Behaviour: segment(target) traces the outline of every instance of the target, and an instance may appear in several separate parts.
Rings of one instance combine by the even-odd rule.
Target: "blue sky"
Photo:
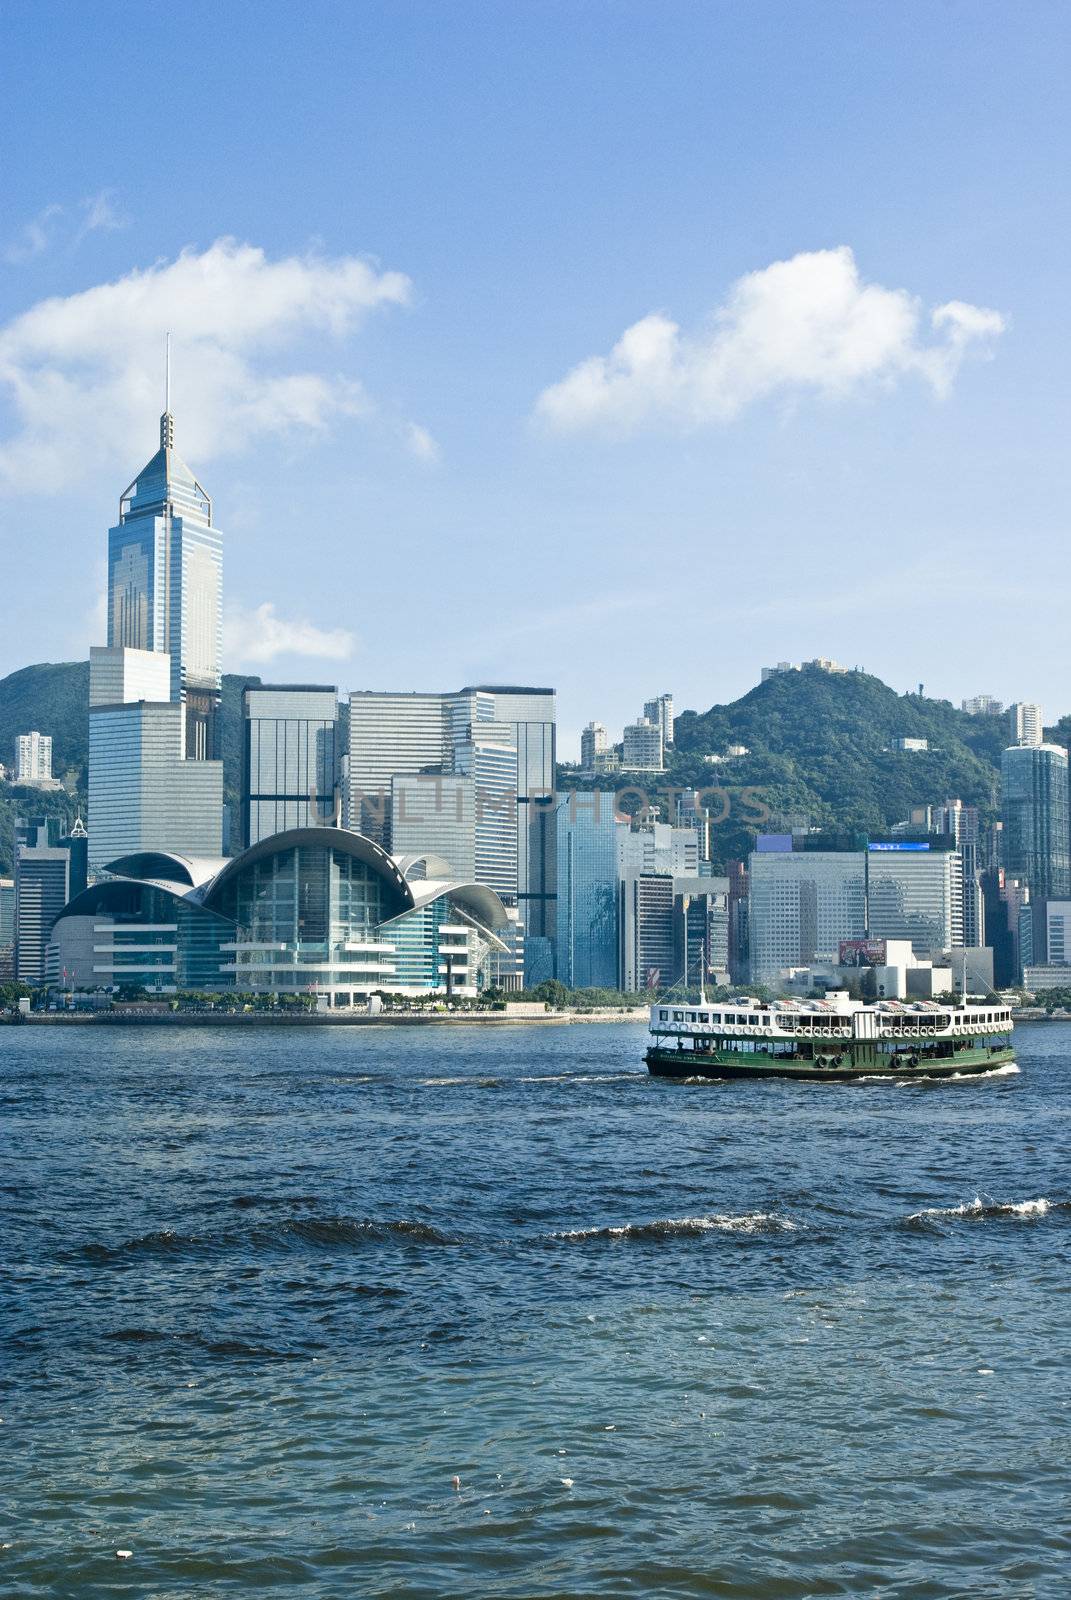
[[[744,692],[765,662],[826,654],[935,694],[1039,698],[1051,717],[1071,708],[1065,646],[1068,597],[1068,79],[1071,12],[1056,4],[559,3],[182,4],[173,8],[52,4],[1,7],[0,538],[6,579],[0,669],[81,655],[99,638],[104,538],[120,492],[155,447],[164,327],[173,326],[178,443],[211,492],[227,539],[228,667],[357,687],[444,688],[472,681],[548,682],[559,687],[565,740],[593,715],[617,732],[655,691],[698,709]]]

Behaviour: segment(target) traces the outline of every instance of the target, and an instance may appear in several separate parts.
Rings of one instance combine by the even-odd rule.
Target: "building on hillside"
[[[610,747],[607,729],[602,723],[593,720],[581,731],[580,768],[585,775],[593,775],[597,770],[597,758],[606,754]]]
[[[31,731],[17,736],[16,743],[15,782],[26,786],[53,787],[52,762],[52,738],[37,731]]]
[[[837,960],[841,940],[866,937],[866,849],[795,848],[792,835],[760,835],[748,866],[749,896],[748,922],[751,978],[758,983],[776,981],[783,970]]]
[[[664,770],[664,753],[662,729],[658,724],[643,718],[632,724],[626,725],[623,732],[622,767],[625,771],[641,772],[660,772]]]
[[[508,912],[490,888],[453,879],[431,853],[400,864],[373,842],[343,828],[311,827],[290,830],[262,840],[232,860],[198,861],[170,851],[138,851],[108,863],[108,876],[71,900],[56,919],[48,965],[76,988],[138,986],[160,995],[182,990],[316,996],[319,1004],[341,1009],[363,1004],[375,992],[472,996],[488,984],[492,955],[509,950],[497,930],[507,928]]]
[[[318,685],[248,685],[243,689],[241,838],[245,848],[264,838],[294,828],[331,824],[339,821],[341,748],[337,687]]]
[[[559,796],[555,807],[557,880],[555,953],[557,978],[569,987],[619,988],[620,984],[619,961],[619,894],[618,825],[613,794],[593,789]]]
[[[1044,742],[1044,725],[1041,705],[1024,701],[1011,704],[1008,711],[1010,740],[1013,745],[1040,747]]]
[[[87,836],[80,819],[68,834],[60,818],[16,819],[14,840],[13,953],[14,975],[19,981],[36,987],[46,982],[46,955],[53,926],[68,899],[85,889],[87,881]]]
[[[961,700],[961,709],[964,713],[974,716],[1001,716],[1004,712],[1004,703],[992,696],[984,694]]]
[[[659,726],[662,736],[663,753],[674,744],[674,704],[672,694],[667,692],[645,701],[643,715],[645,720]]]
[[[929,748],[928,739],[904,736],[896,739],[895,744],[897,751],[909,753],[927,752]]]

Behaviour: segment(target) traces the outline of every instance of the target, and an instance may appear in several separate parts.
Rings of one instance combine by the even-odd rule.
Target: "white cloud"
[[[80,203],[80,208],[85,216],[78,234],[79,239],[93,231],[116,231],[129,227],[131,218],[118,206],[113,189],[104,189],[94,195],[85,197]]]
[[[63,213],[63,207],[57,204],[50,204],[23,226],[18,235],[3,251],[3,260],[10,265],[20,265],[43,253],[52,242],[56,221]]]
[[[841,248],[801,254],[738,279],[706,327],[690,335],[659,311],[628,327],[609,355],[587,358],[538,397],[536,413],[543,422],[563,432],[596,427],[622,434],[654,420],[692,427],[729,421],[748,405],[771,396],[809,390],[842,397],[868,384],[890,385],[907,374],[920,374],[937,395],[946,395],[970,346],[985,345],[1006,328],[1000,313],[954,300],[931,311],[927,343],[920,302],[906,291],[863,282],[850,247]]]
[[[436,464],[441,458],[441,448],[432,435],[422,425],[411,423],[406,426],[406,439],[411,453],[419,460],[429,464]]]
[[[356,645],[355,636],[348,630],[340,628],[324,630],[306,620],[289,620],[276,616],[274,603],[265,602],[250,610],[235,606],[227,607],[224,623],[225,658],[229,666],[251,667],[266,664],[281,656],[292,656],[323,660],[344,661],[353,655]]]
[[[52,492],[84,477],[86,459],[95,458],[112,470],[134,467],[152,444],[154,417],[162,410],[164,332],[172,331],[175,373],[174,398],[180,450],[198,463],[241,449],[257,436],[323,429],[340,416],[358,415],[371,409],[359,384],[337,375],[290,369],[287,348],[303,338],[342,341],[376,308],[408,301],[410,281],[399,272],[381,272],[360,258],[290,257],[271,262],[260,248],[221,238],[203,252],[187,249],[179,257],[70,296],[45,299],[0,328],[0,394],[6,393],[17,425],[0,443],[0,485],[12,490]]]

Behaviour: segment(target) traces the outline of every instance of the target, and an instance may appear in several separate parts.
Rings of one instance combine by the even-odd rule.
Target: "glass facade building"
[[[247,686],[243,693],[243,725],[241,815],[242,840],[246,847],[285,829],[336,822],[336,800],[341,760],[337,691],[334,687],[293,685]]]
[[[1002,835],[1003,865],[1009,877],[1021,880],[1029,887],[1032,902],[1064,898],[1071,894],[1071,821],[1069,815],[1068,753],[1062,746],[1045,745],[1008,747],[1002,754]]]
[[[54,928],[50,961],[74,986],[86,988],[137,983],[160,993],[183,989],[316,995],[325,1005],[352,1006],[374,992],[474,994],[489,981],[494,957],[506,951],[507,910],[491,889],[470,882],[426,877],[429,858],[411,862],[412,876],[372,841],[344,829],[319,826],[289,830],[261,841],[230,862],[205,862],[159,850],[134,851],[108,863],[109,875],[66,905]]]
[[[196,857],[218,858],[222,853],[223,770],[221,761],[187,761],[182,757],[185,709],[179,704],[140,702],[91,708],[89,722],[89,773],[90,861],[96,871],[117,856],[149,848]]]
[[[875,938],[910,940],[914,954],[921,957],[964,946],[964,901],[963,858],[955,848],[872,843],[868,848],[868,936]]]
[[[556,966],[558,979],[570,987],[619,987],[619,896],[618,831],[613,794],[595,790],[560,796],[555,807],[557,872],[556,927]]]
[[[749,897],[748,921],[751,977],[756,982],[775,981],[784,968],[812,965],[816,960],[837,962],[841,940],[865,937],[866,927],[866,854],[862,851],[794,851],[790,849],[752,852],[748,875]]]
[[[160,448],[121,497],[118,522],[108,534],[108,647],[160,652],[170,657],[171,699],[186,706],[184,755],[189,759],[214,759],[218,754],[218,723],[222,652],[222,534],[213,522],[211,500],[174,449],[174,418],[166,411],[160,423]]]

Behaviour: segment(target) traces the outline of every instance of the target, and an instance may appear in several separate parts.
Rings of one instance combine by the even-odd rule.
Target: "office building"
[[[643,992],[660,989],[675,983],[683,976],[683,952],[677,951],[674,915],[674,879],[670,875],[651,873],[632,873],[620,883],[620,936],[621,940],[620,987],[629,992]]]
[[[17,980],[38,987],[46,980],[46,955],[53,926],[68,899],[84,890],[87,880],[86,832],[81,822],[76,822],[68,835],[60,818],[16,819],[14,840],[13,967]]]
[[[554,927],[553,795],[555,778],[555,695],[550,689],[492,685],[469,687],[452,694],[356,692],[350,696],[346,821],[386,847],[395,848],[391,813],[394,778],[471,777],[476,796],[473,821],[477,881],[485,882],[517,907],[527,934],[548,938]]]
[[[440,857],[448,866],[450,874],[471,881],[476,881],[476,782],[468,776],[438,772],[396,776],[391,780],[390,801],[392,849],[397,859],[410,860],[425,851]]]
[[[934,841],[873,841],[868,844],[867,867],[868,937],[910,941],[914,954],[919,958],[963,946],[963,860],[950,839],[942,844]]]
[[[664,693],[645,702],[644,709],[644,719],[658,726],[662,734],[663,751],[674,744],[674,711],[672,694]]]
[[[1044,726],[1041,706],[1035,703],[1019,702],[1011,705],[1008,709],[1010,741],[1013,745],[1040,747],[1044,742]]]
[[[15,890],[13,878],[0,877],[0,982],[9,981],[14,978],[15,972],[14,956],[15,922]]]
[[[184,758],[186,707],[172,702],[139,702],[91,707],[89,723],[89,776],[90,856],[94,872],[102,869],[108,860],[139,850],[159,849],[193,857],[216,858],[222,854],[223,772],[221,761],[189,761]]]
[[[556,967],[558,979],[569,987],[619,987],[619,889],[618,834],[614,795],[596,790],[559,796],[555,808],[557,880],[556,917]]]
[[[243,691],[241,837],[245,847],[288,829],[337,823],[341,754],[337,688],[317,685],[247,685]]]
[[[90,655],[89,772],[91,857],[96,871],[109,859],[137,849],[158,848],[198,856],[218,857],[223,849],[223,769],[219,754],[222,630],[222,535],[213,521],[212,502],[174,449],[174,423],[169,401],[160,422],[160,448],[120,499],[119,519],[108,535],[108,642]]]
[[[662,730],[659,724],[643,718],[633,724],[626,725],[623,734],[622,768],[627,771],[640,772],[644,771],[657,772],[664,770],[664,755]]]
[[[727,865],[729,890],[728,965],[731,981],[742,982],[747,978],[750,970],[749,913],[749,877],[746,865],[740,860],[730,860]]]
[[[555,882],[553,802],[556,786],[556,692],[551,688],[502,685],[478,685],[473,693],[491,696],[492,720],[511,729],[517,754],[516,805],[517,853],[517,905],[527,937],[551,938],[555,930]]]
[[[321,1007],[362,1007],[372,993],[474,995],[489,982],[492,955],[508,954],[509,946],[496,930],[506,928],[509,913],[490,888],[430,873],[425,855],[408,872],[373,842],[342,828],[309,827],[291,830],[263,840],[230,861],[200,861],[162,850],[137,851],[107,863],[108,876],[68,902],[55,924],[48,960],[76,988],[140,986],[161,994],[190,990],[315,995]]]
[[[660,821],[656,811],[650,810],[639,814],[619,829],[619,874],[622,878],[641,873],[657,873],[670,876],[697,876],[699,871],[699,839],[695,830],[688,827],[677,827]]]
[[[16,746],[15,782],[24,785],[50,785],[52,781],[52,738],[37,731],[17,735]]]
[[[709,862],[711,858],[712,822],[710,810],[702,804],[702,792],[693,790],[682,793],[677,799],[676,818],[677,827],[693,831],[696,835],[699,862]]]
[[[212,501],[175,450],[175,425],[169,401],[160,422],[160,447],[120,498],[119,518],[108,534],[108,647],[157,652],[170,657],[170,699],[185,706],[184,757],[191,760],[214,759],[218,754],[218,718],[221,684],[222,634],[222,534],[213,521]]]
[[[1033,904],[1071,895],[1071,822],[1069,818],[1068,753],[1063,747],[1043,743],[1038,746],[1015,746],[1004,750],[1002,758],[1002,804],[1004,867],[1008,876],[1028,884]]]
[[[729,926],[730,883],[728,877],[703,876],[697,877],[678,877],[674,877],[674,941],[676,970],[688,985],[723,985],[729,983]]]
[[[863,937],[866,932],[866,851],[862,847],[845,850],[810,848],[811,841],[801,841],[801,848],[794,848],[791,835],[760,835],[749,861],[748,927],[751,977],[757,982],[776,981],[785,969],[811,966],[817,961],[837,961],[841,941]]]
[[[600,722],[592,721],[581,732],[580,768],[586,774],[593,774],[598,770],[597,765],[598,757],[606,754],[610,748],[607,728]]]

